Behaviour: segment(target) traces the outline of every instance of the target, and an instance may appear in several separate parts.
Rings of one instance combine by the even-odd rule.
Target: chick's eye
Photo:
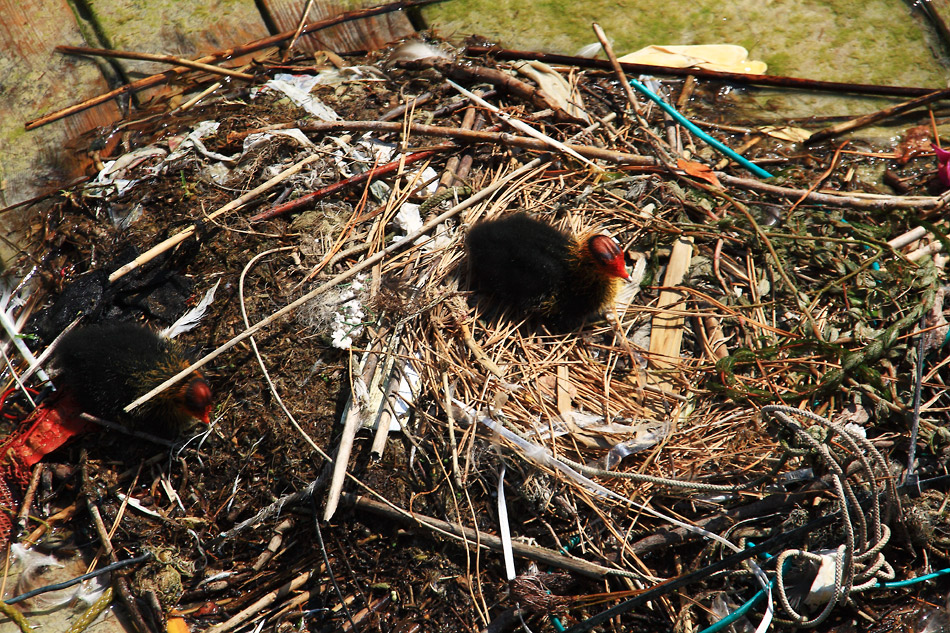
[[[612,262],[621,255],[620,249],[614,240],[604,235],[598,235],[590,239],[589,248],[591,252],[597,259],[606,264]]]

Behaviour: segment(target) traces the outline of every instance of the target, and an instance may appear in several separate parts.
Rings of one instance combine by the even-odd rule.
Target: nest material
[[[942,315],[930,311],[943,271],[892,256],[884,240],[911,228],[900,198],[874,198],[888,215],[863,204],[876,185],[847,179],[848,167],[867,159],[857,154],[838,157],[822,187],[839,191],[832,202],[807,196],[792,206],[787,193],[807,189],[825,167],[787,157],[788,189],[765,191],[731,165],[710,185],[709,170],[664,168],[652,136],[624,113],[624,98],[608,76],[594,72],[575,76],[592,121],[620,118],[590,131],[568,116],[543,125],[548,135],[601,149],[612,157],[601,173],[565,155],[544,162],[366,269],[366,297],[348,352],[334,348],[332,305],[353,299],[348,294],[322,294],[295,319],[279,319],[204,368],[218,399],[215,430],[200,448],[171,463],[147,444],[115,446],[86,437],[59,458],[73,464],[87,448],[92,479],[104,486],[103,511],[120,524],[112,545],[137,549],[146,538],[203,565],[185,584],[178,606],[202,629],[230,618],[264,617],[277,625],[293,613],[318,627],[376,616],[389,628],[408,621],[436,622],[438,630],[468,630],[495,616],[495,604],[508,600],[503,576],[465,530],[498,533],[493,498],[500,466],[505,464],[513,534],[555,552],[567,547],[593,566],[576,571],[577,594],[531,603],[576,620],[599,610],[577,596],[603,592],[582,579],[609,570],[631,572],[645,585],[701,567],[718,555],[689,532],[629,505],[626,498],[734,538],[764,539],[783,530],[783,520],[797,503],[818,515],[834,511],[818,483],[769,496],[777,474],[807,467],[826,477],[830,464],[805,451],[779,461],[788,438],[770,431],[757,415],[760,405],[779,402],[804,406],[829,418],[851,404],[870,412],[867,431],[899,460],[911,400],[914,353],[906,337],[922,316],[937,326]],[[327,194],[334,213],[316,223],[280,217],[252,222],[245,210],[198,224],[197,236],[131,274],[128,283],[158,267],[189,274],[199,292],[221,277],[231,294],[218,302],[188,343],[210,351],[335,276],[355,270],[406,235],[393,221],[406,204],[423,204],[425,223],[455,203],[425,209],[427,181],[440,176],[463,197],[491,188],[532,158],[528,151],[498,135],[476,144],[443,145],[419,165]],[[158,169],[120,197],[92,198],[89,189],[56,201],[27,251],[46,254],[38,301],[47,305],[87,269],[114,269],[125,261],[103,263],[93,249],[104,233],[115,247],[146,249],[236,197],[233,186],[248,190],[316,151],[323,161],[248,203],[279,206],[386,161],[347,141],[319,122],[302,126],[314,147],[286,140],[251,151],[220,184],[210,178],[212,161],[194,153]],[[475,222],[523,209],[560,227],[596,227],[611,234],[641,267],[640,292],[603,318],[567,334],[548,332],[541,323],[495,315],[470,288],[463,260],[464,231]],[[388,82],[355,81],[314,91],[344,119],[364,123],[378,139],[424,151],[431,140],[415,134],[400,138],[379,127],[402,85],[422,93],[454,65],[386,69]],[[339,514],[321,529],[311,519],[329,478],[324,460],[338,445],[340,422],[378,406],[403,426],[373,462],[373,435],[357,435],[348,469],[366,488],[345,484],[343,500],[367,512]],[[179,126],[216,118],[222,125],[203,145],[217,153],[234,155],[255,128],[293,127],[302,114],[279,97],[233,95],[198,106]],[[462,536],[464,549],[447,548],[426,528],[401,532],[353,494],[380,496],[395,507],[446,522],[431,529]],[[928,360],[921,430],[927,439],[944,420],[942,366]],[[443,126],[471,123],[476,111],[448,93],[413,111],[415,121],[438,115]],[[357,602],[348,615],[299,615],[308,598],[341,603],[320,588],[330,575]],[[567,477],[554,458],[652,477],[616,479],[587,472],[611,497]],[[241,611],[283,585],[309,591],[259,616]],[[511,92],[494,98],[511,115],[530,120],[538,106],[529,93]],[[660,478],[721,485],[734,490],[726,501],[663,483]],[[146,212],[127,228],[110,226],[108,210],[139,200]],[[784,150],[780,140],[760,135],[748,156],[775,162]],[[670,257],[688,237],[682,281],[669,282]],[[669,625],[679,607],[663,601],[647,617],[661,628]],[[842,533],[830,528],[795,547],[834,547]],[[120,514],[119,490],[158,514]],[[665,330],[675,330],[683,343],[671,352],[653,347]],[[120,300],[108,292],[88,314],[113,314]],[[684,137],[697,160],[715,160],[705,148]],[[717,576],[704,581],[709,592],[731,586],[731,581]],[[76,498],[60,487],[53,503],[63,508]],[[622,599],[621,584],[610,579],[608,601]],[[504,68],[487,68],[476,79],[490,82]],[[133,484],[123,470],[149,464]],[[905,181],[911,192],[926,193],[927,181]],[[696,96],[699,117],[704,99],[728,98],[716,92]],[[656,128],[661,116],[649,109],[643,119]],[[125,307],[127,318],[145,313],[135,304]],[[681,594],[676,604],[702,614]],[[657,552],[681,543],[674,556]],[[490,431],[481,418],[502,425]]]

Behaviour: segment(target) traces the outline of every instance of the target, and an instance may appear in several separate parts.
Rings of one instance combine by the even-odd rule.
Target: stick
[[[419,230],[395,242],[383,250],[359,263],[257,323],[165,381],[124,408],[125,412],[130,412],[166,389],[180,381],[218,356],[322,293],[382,260],[387,256],[412,244],[419,238],[447,219],[488,197],[512,180],[537,167],[543,163],[542,159],[535,159],[499,180],[423,225]]]
[[[942,89],[903,103],[893,106],[834,125],[814,133],[804,141],[804,145],[811,145],[838,135],[908,111],[929,103],[950,97],[950,89]]]
[[[472,143],[480,142],[514,146],[541,151],[550,151],[550,144],[542,140],[500,132],[468,130],[462,128],[412,123],[409,127],[400,122],[360,121],[335,121],[308,124],[298,128],[305,133],[331,133],[343,131],[370,131],[400,133],[406,131],[413,134],[451,138],[457,141]],[[587,158],[607,161],[623,165],[654,166],[658,164],[654,158],[591,146],[564,142],[563,145],[570,150]],[[228,138],[241,138],[237,134]]]
[[[614,53],[612,47],[603,30],[597,22],[592,24],[593,30],[609,60],[611,66],[617,76],[632,109],[638,119],[642,117],[642,112],[641,107],[618,59]],[[641,118],[641,126],[643,122]]]
[[[176,67],[162,73],[141,79],[94,98],[27,122],[25,126],[25,130],[31,130],[108,101],[123,94],[140,91],[169,81],[189,70],[183,67]],[[307,34],[346,22],[425,5],[442,2],[445,0],[400,0],[400,1],[378,6],[346,12],[332,18],[307,24],[301,32]],[[289,30],[254,42],[215,53],[198,59],[197,62],[208,63],[246,55],[276,45],[293,37],[295,30]]]
[[[305,585],[316,571],[307,571],[262,597],[226,621],[213,626],[207,629],[206,633],[222,633],[236,627],[265,608],[273,604],[278,600]]]
[[[778,195],[798,198],[802,196],[811,201],[832,206],[882,210],[904,208],[932,211],[943,208],[950,199],[950,191],[939,196],[893,196],[869,194],[845,194],[818,192],[810,192],[804,189],[795,189],[768,184],[757,180],[736,177],[722,172],[714,172],[722,184],[755,190]]]
[[[343,498],[353,503],[359,509],[406,523],[414,522],[424,527],[435,528],[453,535],[468,542],[473,542],[484,548],[501,551],[501,539],[496,536],[470,528],[413,512],[410,518],[382,503],[360,496],[344,493]],[[601,579],[614,572],[610,569],[583,560],[562,555],[548,549],[512,541],[513,552],[520,557],[568,570],[590,578]]]
[[[54,48],[56,52],[72,55],[98,56],[127,59],[150,61],[173,64],[189,68],[196,69],[249,81],[253,81],[257,78],[253,75],[212,65],[198,61],[193,61],[171,55],[159,54],[154,54],[75,46],[61,45]]]
[[[687,77],[691,75],[699,78],[750,85],[785,87],[806,90],[841,93],[850,93],[908,97],[924,96],[933,92],[933,88],[890,86],[824,81],[801,78],[724,72],[693,68],[679,68],[620,62],[624,71],[632,74],[667,75]],[[470,46],[465,48],[465,54],[490,56],[499,60],[536,60],[548,63],[603,70],[612,70],[609,61],[564,55],[505,49],[487,46]]]
[[[288,59],[292,50],[301,36],[306,23],[307,18],[315,0],[309,0],[301,13],[298,24],[282,58],[285,63]]]
[[[210,221],[222,215],[243,205],[287,178],[301,171],[305,166],[322,158],[320,154],[314,154],[300,161],[264,183],[229,203],[207,216],[206,220]],[[196,230],[196,226],[192,225],[150,249],[110,274],[109,281],[113,282],[139,266],[149,261],[192,236]]]
[[[552,110],[556,121],[582,124],[587,122],[565,111],[559,103],[541,89],[535,87],[501,70],[470,64],[462,64],[439,58],[432,57],[402,63],[403,67],[415,70],[430,68],[436,69],[446,77],[446,81],[451,84],[451,80],[473,84],[487,83],[497,89],[502,90],[520,99],[530,102],[539,110]]]
[[[566,153],[583,162],[596,172],[603,172],[603,169],[563,143],[539,131],[520,120],[509,115],[470,91],[450,80],[446,80],[449,85],[477,104],[488,109],[512,127],[543,142],[550,147]]]
[[[297,211],[313,203],[317,200],[349,186],[389,174],[402,166],[420,161],[435,155],[440,151],[455,148],[453,144],[407,155],[401,155],[397,160],[371,169],[328,186],[301,196],[288,202],[273,207],[255,215],[248,220],[252,223],[274,218],[288,213]]]

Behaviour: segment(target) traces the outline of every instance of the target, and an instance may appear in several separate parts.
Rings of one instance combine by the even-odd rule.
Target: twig
[[[541,132],[520,120],[507,114],[500,109],[486,101],[477,95],[450,80],[446,80],[451,86],[477,104],[488,109],[516,130],[538,139],[550,147],[566,153],[583,162],[596,171],[602,173],[603,169],[560,141]]]
[[[259,573],[278,551],[283,541],[284,533],[294,526],[294,522],[293,518],[287,518],[274,528],[274,534],[267,546],[252,566],[253,572]]]
[[[93,488],[88,471],[88,463],[84,450],[81,456],[81,476],[86,504],[103,549],[113,563],[120,562],[111,543],[111,539],[102,519],[98,508],[91,496],[90,492]],[[126,578],[117,576],[113,580],[113,584],[127,610],[138,633],[154,633],[151,627],[145,620],[132,595]]]
[[[313,298],[382,260],[389,255],[411,245],[418,239],[449,218],[488,197],[514,179],[533,170],[544,162],[540,159],[535,159],[504,177],[499,179],[484,189],[428,222],[417,231],[399,240],[289,304],[256,324],[217,348],[184,370],[176,374],[126,406],[123,410],[130,412],[174,384],[178,382],[232,347],[290,313]]]
[[[866,94],[888,96],[916,97],[932,93],[934,88],[889,86],[826,81],[792,77],[722,72],[690,67],[682,68],[621,62],[622,69],[626,72],[635,74],[668,75],[685,77],[689,76],[744,85],[773,86],[825,92]],[[536,60],[556,64],[604,70],[613,70],[609,60],[592,59],[565,55],[506,49],[490,46],[467,46],[464,52],[469,55],[489,55],[499,60]]]
[[[306,166],[322,158],[320,154],[314,154],[300,161],[264,183],[206,216],[205,220],[210,221],[241,206],[260,195],[301,170]],[[158,244],[110,274],[109,281],[113,282],[139,266],[151,260],[192,236],[198,228],[192,225]]]
[[[551,110],[558,122],[585,123],[587,122],[566,112],[558,102],[543,91],[501,70],[474,65],[470,63],[464,64],[440,58],[431,57],[402,63],[403,67],[413,69],[434,68],[444,75],[450,85],[455,81],[470,83],[487,83],[516,97],[533,104],[540,110]]]
[[[925,347],[925,333],[921,331],[918,338],[917,355],[915,365],[915,386],[913,394],[913,411],[909,439],[907,465],[900,491],[907,494],[912,498],[917,498],[922,494],[919,482],[919,476],[916,470],[915,457],[920,424],[920,419],[924,358],[927,351]],[[926,314],[921,317],[919,329],[923,330],[926,326]]]
[[[315,492],[325,484],[329,473],[324,473],[300,491],[288,494],[262,509],[253,516],[219,535],[218,539],[229,539],[249,528],[267,519],[280,513],[284,507],[304,501],[311,498]],[[323,455],[327,462],[332,461],[328,455]]]
[[[942,89],[903,103],[896,105],[834,125],[814,133],[804,141],[804,145],[811,145],[844,133],[911,110],[929,103],[950,97],[950,89]]]
[[[284,54],[282,59],[286,62],[289,58],[289,56],[301,35],[306,24],[306,20],[315,0],[308,0],[304,8],[301,12],[300,18],[297,26]]]
[[[920,225],[888,241],[887,243],[892,249],[898,250],[924,237],[928,232],[927,227]]]
[[[474,338],[470,329],[465,322],[460,320],[458,324],[462,337],[464,343],[472,353],[476,359],[485,369],[498,378],[505,379],[505,373],[484,351]]]
[[[20,511],[16,523],[18,532],[22,534],[26,530],[29,519],[29,513],[33,503],[34,497],[46,465],[42,462],[35,465],[28,487],[23,496]]]
[[[804,301],[805,294],[799,290],[785,269],[783,258],[779,256],[767,234],[758,224],[746,206],[725,193],[717,191],[711,191],[726,200],[744,216],[751,226],[753,230],[764,245],[772,258],[775,268],[810,326],[814,335],[820,340],[824,340],[821,331],[812,315],[810,307]],[[711,189],[697,182],[696,186],[709,190]]]
[[[255,81],[256,77],[250,74],[220,67],[198,61],[193,61],[171,55],[143,53],[137,52],[64,45],[55,47],[56,52],[72,55],[98,56],[158,62],[171,64],[204,71],[211,73],[249,81]]]
[[[405,103],[396,107],[382,115],[377,120],[382,122],[389,121],[400,118],[409,110],[417,107],[431,101],[434,95],[433,91],[428,91],[420,95],[409,100]],[[446,87],[442,86],[443,90]]]
[[[502,545],[499,537],[477,530],[417,513],[397,512],[385,504],[361,496],[344,493],[343,498],[355,505],[356,508],[405,523],[413,523],[429,528],[434,528],[468,541],[477,543],[481,547],[501,552]],[[513,552],[520,557],[571,571],[590,578],[601,579],[617,571],[579,559],[566,556],[545,548],[533,546],[518,542],[512,542]]]
[[[604,31],[598,23],[593,23],[592,28],[610,62],[610,65],[617,76],[622,89],[632,109],[641,125],[645,128],[648,127],[642,117],[642,109],[626,77],[623,69],[613,51],[612,46]]]
[[[462,487],[462,480],[458,462],[458,449],[455,430],[456,423],[453,411],[452,399],[454,390],[449,384],[447,372],[442,371],[442,377],[443,389],[445,400],[444,407],[448,423],[449,447],[451,452],[452,472],[455,484],[460,490]]]
[[[796,189],[769,184],[757,180],[736,177],[722,172],[714,172],[722,184],[790,197],[804,197],[813,202],[839,207],[849,207],[863,209],[878,209],[882,210],[904,208],[910,208],[932,212],[945,206],[950,199],[950,192],[937,196],[892,196],[868,194],[835,194],[824,192],[810,192],[805,189]]]
[[[353,379],[352,375],[353,363],[349,363],[351,372],[351,389],[352,395],[335,453],[333,457],[333,470],[328,490],[327,501],[324,508],[323,521],[329,521],[335,515],[347,471],[348,462],[357,431],[361,425],[361,412],[362,408],[356,390],[353,386]]]
[[[261,610],[273,604],[279,599],[305,585],[315,573],[314,571],[307,571],[257,600],[241,611],[224,622],[213,626],[207,629],[205,633],[223,633],[238,626]]]
[[[463,175],[459,167],[462,159],[461,160],[458,155],[453,155],[446,162],[436,193],[437,195],[452,187],[456,181],[463,183],[467,176],[467,173]],[[476,119],[480,124],[482,120],[473,104],[469,105],[466,109],[460,128],[467,130],[475,129]],[[466,153],[467,162],[471,164],[471,157],[470,153]]]
[[[405,165],[411,164],[431,157],[444,150],[455,149],[456,145],[452,144],[403,156],[389,163],[372,168],[366,171],[304,195],[283,204],[278,205],[252,216],[248,221],[252,223],[274,218],[285,214],[299,211],[318,200],[354,184],[358,184],[393,172]]]
[[[430,136],[447,137],[460,142],[472,143],[476,142],[491,143],[503,146],[507,145],[541,151],[550,151],[550,144],[542,140],[500,132],[470,130],[454,127],[435,126],[415,123],[407,126],[400,122],[360,121],[336,121],[316,123],[300,126],[301,131],[308,133],[330,133],[342,131],[372,131],[400,133],[407,129],[410,133]],[[658,162],[651,157],[605,149],[588,145],[581,145],[564,142],[564,147],[586,158],[607,161],[622,165],[657,166]]]

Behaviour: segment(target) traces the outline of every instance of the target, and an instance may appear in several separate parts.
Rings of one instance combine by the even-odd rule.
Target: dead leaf
[[[811,136],[811,132],[802,128],[787,126],[762,126],[757,130],[771,137],[792,142],[799,143],[806,141]]]
[[[721,185],[712,169],[708,166],[680,158],[677,162],[677,167],[681,169],[691,176],[708,182],[714,186],[721,189]]]
[[[899,164],[905,164],[918,155],[927,154],[931,152],[931,130],[929,125],[921,125],[910,128],[906,131],[901,141],[896,148],[897,159]]]

